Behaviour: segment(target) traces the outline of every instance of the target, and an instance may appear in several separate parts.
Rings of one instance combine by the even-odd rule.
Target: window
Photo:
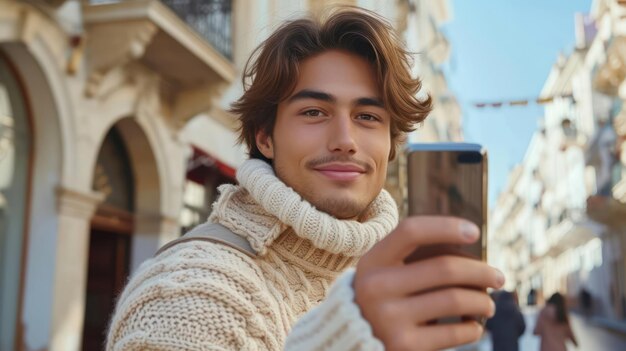
[[[9,63],[0,50],[0,287],[0,326],[0,349],[5,350],[14,349],[15,325],[19,296],[21,269],[21,257],[28,196],[29,162],[31,145],[30,132],[25,103],[21,87]]]

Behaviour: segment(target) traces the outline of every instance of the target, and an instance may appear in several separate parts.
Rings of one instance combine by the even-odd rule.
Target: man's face
[[[358,56],[343,51],[331,50],[306,59],[300,63],[298,81],[292,93],[278,105],[275,127],[271,137],[262,132],[257,133],[256,141],[260,151],[267,157],[273,160],[274,169],[278,177],[318,209],[342,219],[355,218],[364,212],[381,190],[384,183],[391,146],[390,133],[390,117],[382,102],[380,90],[377,85],[373,68],[368,62]]]

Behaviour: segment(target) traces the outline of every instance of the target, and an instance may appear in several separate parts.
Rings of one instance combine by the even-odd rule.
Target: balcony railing
[[[229,59],[232,59],[232,28],[231,24],[232,18],[232,0],[163,0],[161,1],[171,9],[199,34],[212,45],[222,54]]]
[[[167,6],[201,36],[206,40],[223,55],[230,60],[232,60],[232,0],[161,0],[161,2]],[[124,2],[132,0],[89,0],[90,5],[95,5]]]

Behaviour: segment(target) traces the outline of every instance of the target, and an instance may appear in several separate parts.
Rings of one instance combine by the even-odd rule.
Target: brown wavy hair
[[[291,94],[297,82],[300,62],[310,57],[328,50],[339,49],[355,54],[371,63],[375,69],[377,82],[382,88],[382,96],[383,102],[391,117],[390,136],[393,145],[389,158],[393,159],[404,134],[414,130],[416,124],[424,120],[432,108],[432,100],[429,95],[421,101],[416,95],[421,88],[421,80],[411,77],[411,68],[412,58],[391,26],[384,18],[370,11],[354,7],[341,7],[320,18],[304,18],[286,22],[281,26],[253,52],[246,64],[242,80],[244,92],[240,99],[232,104],[230,111],[239,117],[239,141],[248,145],[250,157],[268,161],[257,147],[255,138],[258,131],[262,130],[271,136],[275,123],[278,104]]]

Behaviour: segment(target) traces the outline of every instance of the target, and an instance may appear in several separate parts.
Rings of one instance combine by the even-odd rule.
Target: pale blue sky
[[[477,108],[473,106],[475,102],[534,98],[538,96],[560,51],[570,53],[574,45],[574,13],[579,12],[589,12],[592,0],[453,0],[453,20],[445,25],[443,29],[452,46],[450,62],[444,67],[450,87],[461,104],[465,137],[467,141],[479,143],[487,147],[490,159],[490,197],[490,208],[494,205],[497,194],[504,187],[510,168],[522,160],[531,137],[543,112],[543,107],[532,103],[525,107]]]

